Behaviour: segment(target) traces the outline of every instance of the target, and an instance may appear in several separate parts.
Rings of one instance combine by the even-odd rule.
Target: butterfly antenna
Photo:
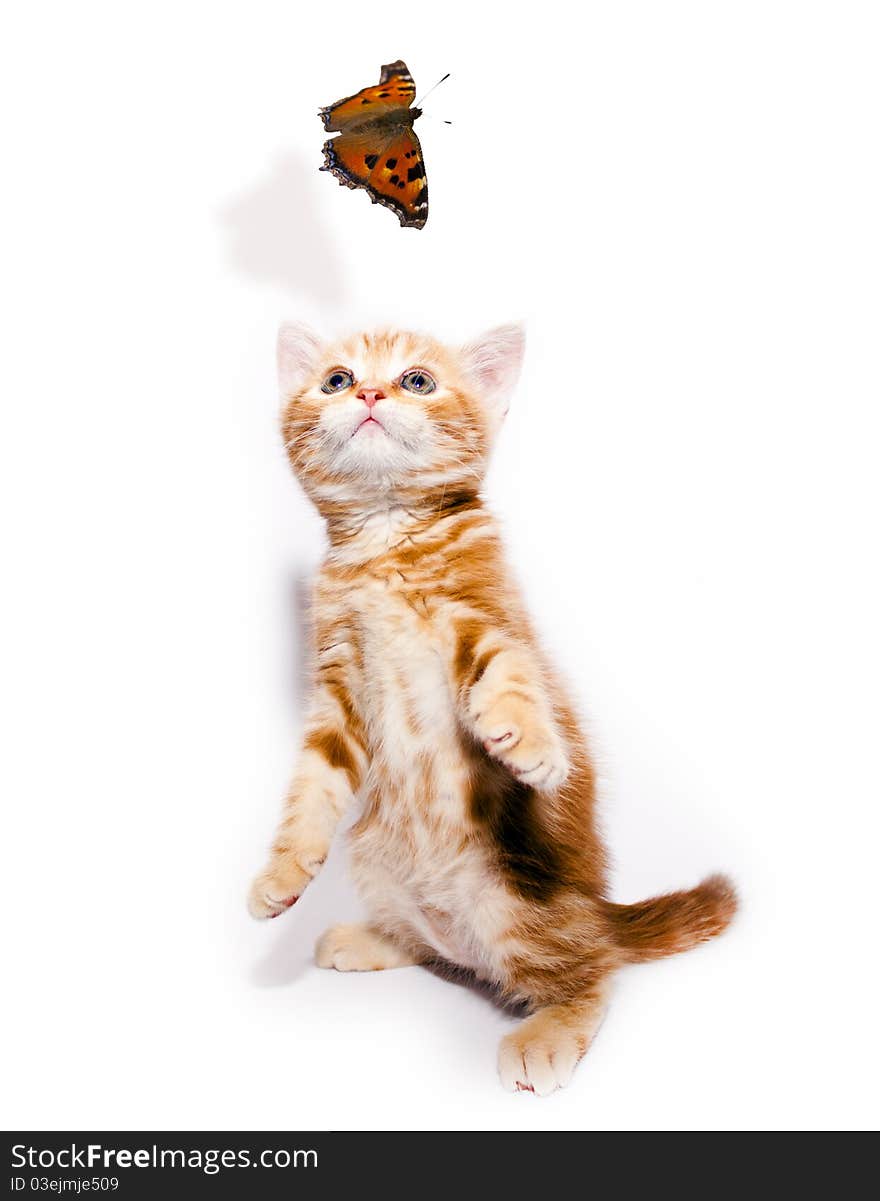
[[[429,90],[422,98],[415,101],[414,107],[419,107],[424,101],[429,96],[447,79],[449,78],[451,73],[447,73],[434,85]]]

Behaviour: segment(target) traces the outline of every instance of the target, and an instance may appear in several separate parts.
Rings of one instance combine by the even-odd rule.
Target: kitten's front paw
[[[323,858],[304,864],[290,852],[274,853],[267,868],[256,878],[251,887],[248,899],[248,910],[254,918],[264,919],[277,917],[297,901],[321,865]]]
[[[475,731],[487,752],[502,763],[522,782],[541,791],[553,791],[563,784],[571,768],[561,739],[551,724],[537,711],[535,706],[516,694],[508,693],[502,695],[475,718]]]

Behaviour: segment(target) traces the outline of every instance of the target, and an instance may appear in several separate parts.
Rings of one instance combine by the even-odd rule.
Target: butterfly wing
[[[325,170],[332,172],[340,182],[351,188],[365,188],[374,203],[380,203],[396,213],[402,226],[420,228],[426,224],[428,213],[428,194],[426,174],[419,141],[410,123],[402,122],[398,125],[367,125],[341,133],[337,138],[328,140],[324,146]]]
[[[360,124],[380,118],[386,118],[397,109],[408,109],[415,97],[415,84],[403,60],[382,67],[379,84],[363,89],[354,95],[321,109],[319,113],[323,120],[325,131],[338,132],[348,126]]]

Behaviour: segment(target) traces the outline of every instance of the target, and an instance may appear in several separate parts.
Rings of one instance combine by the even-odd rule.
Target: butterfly
[[[323,147],[324,163],[320,170],[329,171],[348,188],[365,188],[373,201],[394,210],[402,227],[424,228],[428,214],[428,187],[420,143],[413,129],[413,123],[422,114],[419,108],[409,108],[415,97],[415,84],[404,61],[400,60],[382,67],[379,83],[320,110],[326,132],[339,132],[339,137],[327,139]]]

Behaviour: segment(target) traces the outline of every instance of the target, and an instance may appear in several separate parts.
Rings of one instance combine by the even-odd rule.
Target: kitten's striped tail
[[[624,905],[606,902],[605,910],[611,926],[614,941],[627,963],[639,963],[661,958],[689,949],[723,932],[730,923],[737,909],[738,900],[734,885],[728,877],[717,873],[705,879],[693,889],[666,894],[634,904]]]

